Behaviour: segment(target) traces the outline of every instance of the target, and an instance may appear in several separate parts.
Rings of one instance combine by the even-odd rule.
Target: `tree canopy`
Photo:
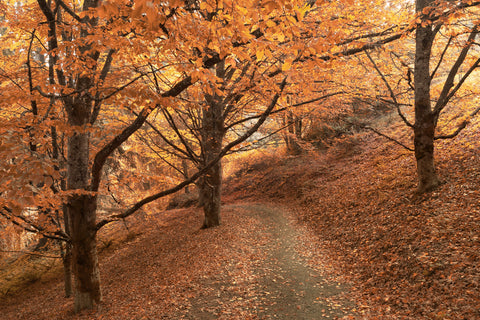
[[[473,78],[480,62],[476,40],[478,33],[478,3],[474,1],[357,1],[225,1],[174,0],[170,1],[96,1],[36,0],[38,1],[1,1],[0,30],[0,115],[2,122],[0,129],[0,205],[2,217],[25,230],[64,242],[72,249],[74,275],[76,279],[75,310],[90,309],[102,302],[96,247],[96,233],[110,222],[126,218],[147,204],[197,181],[203,198],[219,198],[221,179],[221,158],[252,143],[250,137],[264,124],[269,124],[270,132],[295,126],[289,133],[302,140],[302,118],[314,115],[312,122],[354,115],[359,105],[388,105],[393,107],[409,129],[413,129],[414,143],[371,129],[415,152],[420,192],[429,191],[440,184],[434,166],[434,140],[456,137],[480,109],[474,108],[476,89]],[[466,107],[459,107],[457,125],[437,130],[442,113],[453,101]],[[109,196],[120,205],[112,215],[99,215],[99,204],[103,196]],[[182,179],[170,179],[158,159],[163,160],[182,174]],[[218,216],[210,220],[211,209],[205,209],[205,228],[218,225]],[[181,169],[176,161],[191,160],[195,171]],[[145,169],[142,175],[134,169],[136,158]],[[117,181],[128,178],[120,189],[112,180],[115,173]],[[129,187],[131,192],[120,201],[120,194]],[[220,207],[218,199],[205,206]],[[271,124],[280,114],[284,119]]]

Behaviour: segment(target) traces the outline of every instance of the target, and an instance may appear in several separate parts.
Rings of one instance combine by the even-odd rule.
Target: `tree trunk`
[[[189,177],[189,172],[188,163],[186,159],[183,159],[182,161],[182,165],[183,175],[185,179],[188,179]],[[184,190],[186,195],[190,193],[190,187],[187,185]]]
[[[69,140],[68,151],[67,185],[68,190],[72,192],[67,205],[69,218],[71,219],[71,231],[73,268],[73,272],[75,276],[75,297],[74,308],[76,312],[86,309],[91,309],[101,302],[100,281],[98,267],[98,260],[96,248],[96,196],[85,194],[88,185],[89,143],[89,138],[87,133],[80,133],[76,132]]]
[[[284,124],[287,130],[284,136],[284,138],[286,145],[287,153],[291,155],[298,155],[302,153],[302,149],[297,140],[298,135],[302,135],[301,134],[301,123],[298,119],[291,111],[287,111],[284,118]],[[296,128],[298,127],[298,134]]]
[[[206,95],[207,108],[203,110],[202,123],[202,145],[203,165],[207,164],[216,158],[222,149],[223,139],[225,134],[224,121],[224,113],[225,105],[222,97],[215,94],[213,95]],[[204,213],[204,222],[202,228],[208,228],[220,225],[221,190],[222,182],[222,168],[221,161],[218,161],[213,167],[208,170],[201,180],[199,186],[200,203],[203,207]],[[225,77],[224,62],[220,62],[216,67],[216,75],[221,79]]]
[[[416,190],[420,193],[424,193],[433,189],[439,185],[440,181],[436,173],[434,161],[434,136],[435,128],[433,116],[430,116],[429,119],[423,119],[420,123],[416,123],[414,130],[414,135],[415,155],[417,163],[418,186]]]
[[[203,208],[204,214],[204,220],[202,228],[207,228],[214,227],[220,225],[221,194],[222,173],[221,162],[220,161],[212,167],[205,175],[202,180],[201,184],[200,193],[200,197]]]
[[[71,297],[73,293],[72,276],[72,255],[71,244],[67,243],[65,243],[64,253],[63,254],[62,258],[64,270],[64,287],[65,297],[69,298],[70,297]]]
[[[295,120],[294,118],[295,124],[295,136],[297,140],[301,140],[302,138],[303,123],[302,118],[298,117],[300,116],[295,116]]]
[[[74,311],[78,312],[85,309],[93,309],[101,302],[102,298],[101,292],[96,243],[96,219],[95,215],[96,211],[96,197],[88,195],[76,195],[71,198],[69,205],[69,210],[72,217],[72,247],[73,269],[75,277],[75,288]]]
[[[69,124],[75,132],[68,140],[67,173],[67,188],[70,193],[67,205],[67,213],[70,220],[72,248],[73,271],[75,278],[75,288],[74,309],[77,313],[82,310],[95,308],[101,301],[102,297],[100,287],[100,282],[96,244],[96,218],[97,196],[88,192],[89,184],[89,134],[83,130],[89,121],[90,102],[88,98],[80,97],[69,109]]]
[[[94,82],[98,70],[96,64],[100,56],[99,52],[93,50],[92,42],[89,38],[91,29],[96,26],[98,18],[86,15],[79,26],[80,30],[79,40],[84,43],[75,54],[76,61],[85,63],[83,70],[78,70],[78,74],[68,74],[75,80],[67,83],[66,76],[63,72],[64,65],[58,63],[58,57],[55,52],[58,48],[57,25],[61,19],[61,10],[52,10],[50,2],[38,0],[38,4],[48,22],[49,79],[50,85],[55,85],[54,75],[56,70],[59,85],[74,89],[75,94],[62,96],[63,105],[68,117],[68,124],[70,128],[67,150],[67,163],[66,186],[68,197],[66,205],[67,215],[70,221],[70,235],[72,250],[73,273],[75,278],[75,287],[74,310],[78,312],[85,309],[92,309],[100,303],[102,298],[101,294],[96,245],[96,217],[97,195],[89,190],[89,142],[90,138],[87,130],[90,120],[94,100],[92,94],[92,89],[96,87]],[[82,12],[86,12],[98,6],[99,0],[83,0]],[[102,74],[109,71],[109,63],[107,68],[101,71]],[[72,39],[63,39],[68,42]]]
[[[64,268],[64,287],[65,295],[67,298],[72,296],[73,292],[72,277],[72,246],[70,242],[65,243],[64,251],[62,255],[62,259]],[[64,225],[65,233],[71,237],[71,225],[67,206],[63,206]],[[66,188],[65,180],[62,178],[62,190],[65,190]]]
[[[431,76],[430,75],[430,64],[431,50],[435,37],[435,33],[431,24],[424,26],[418,24],[416,33],[415,72],[414,70],[415,88],[415,113],[414,136],[415,155],[417,163],[418,185],[418,192],[421,193],[431,190],[439,185],[439,180],[435,170],[434,157],[434,138],[436,123],[431,104],[430,95]],[[432,4],[432,0],[416,0],[416,12],[421,13],[424,9]]]
[[[200,181],[200,202],[203,207],[205,217],[204,219],[203,228],[208,228],[220,225],[221,186],[222,182],[222,166],[219,160],[214,166],[210,168]],[[202,133],[203,165],[205,165],[217,157],[217,155],[221,152],[224,134],[224,124],[222,115],[223,109],[223,104],[214,102],[204,112],[202,121],[203,127]]]

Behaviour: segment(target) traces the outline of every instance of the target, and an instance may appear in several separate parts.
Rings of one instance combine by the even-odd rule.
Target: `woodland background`
[[[159,233],[173,237],[192,234],[189,228],[205,229],[202,247],[221,239],[227,242],[214,250],[176,251],[175,246],[164,255],[178,254],[173,260],[196,256],[221,275],[223,259],[215,260],[242,228],[248,230],[245,239],[256,239],[255,229],[221,205],[245,201],[284,203],[294,218],[296,226],[310,231],[312,246],[301,250],[313,268],[320,266],[327,277],[351,285],[350,299],[354,304],[344,317],[374,318],[479,319],[478,224],[478,67],[480,63],[478,2],[472,1],[184,1],[0,1],[0,115],[2,120],[0,147],[0,243],[2,304],[9,315],[24,309],[25,317],[33,314],[18,295],[31,287],[55,293],[55,304],[46,306],[52,317],[65,317],[66,309],[89,315],[106,301],[106,311],[95,316],[131,315],[139,309],[121,309],[122,301],[110,286],[118,281],[113,270],[106,274],[98,262],[143,239],[144,249],[154,244],[148,235]],[[190,283],[171,275],[172,304],[178,305],[183,284]],[[172,211],[175,218],[160,214],[168,209],[194,205],[203,210]],[[63,289],[50,290],[63,269]],[[156,308],[157,314],[171,315],[167,305]],[[248,261],[243,255],[235,255],[235,259]],[[184,277],[195,269],[184,269]],[[145,300],[135,304],[145,308]],[[239,310],[230,305],[223,310]]]

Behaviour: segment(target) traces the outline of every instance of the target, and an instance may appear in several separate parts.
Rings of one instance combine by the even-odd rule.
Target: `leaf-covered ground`
[[[478,127],[471,126],[455,140],[438,143],[436,154],[439,174],[444,183],[435,191],[420,196],[415,194],[415,164],[413,155],[373,134],[363,133],[340,142],[326,152],[287,158],[264,155],[257,161],[246,162],[241,170],[226,181],[222,226],[209,230],[200,230],[201,214],[199,210],[186,209],[136,217],[137,222],[130,221],[130,235],[117,236],[113,243],[106,238],[102,239],[101,270],[105,300],[99,312],[72,316],[72,300],[62,298],[61,274],[45,276],[38,282],[36,275],[27,289],[0,300],[1,319],[295,319],[325,319],[339,317],[358,319],[480,319],[480,172]]]
[[[271,157],[267,160],[246,165],[228,184],[230,197],[241,198],[281,199],[294,210],[298,219],[321,239],[321,246],[333,259],[334,269],[339,270],[352,282],[352,290],[356,293],[360,319],[480,319],[480,212],[480,141],[477,128],[471,127],[455,140],[437,143],[437,157],[438,171],[443,183],[437,190],[420,196],[415,194],[416,179],[414,155],[372,134],[363,133],[352,139],[346,139],[323,154],[311,154],[294,158],[280,159]]]
[[[287,211],[277,206],[252,203],[238,203],[224,206],[222,226],[207,230],[200,230],[201,215],[198,209],[173,210],[163,214],[146,216],[136,221],[137,227],[130,227],[130,234],[127,238],[117,237],[115,242],[104,240],[100,261],[104,296],[104,302],[101,310],[75,316],[71,313],[73,300],[62,298],[62,283],[60,277],[48,277],[30,285],[22,291],[0,302],[1,320],[40,319],[265,319],[333,319],[354,314],[354,305],[344,297],[349,288],[332,281],[306,263],[311,239],[306,230],[295,225]]]

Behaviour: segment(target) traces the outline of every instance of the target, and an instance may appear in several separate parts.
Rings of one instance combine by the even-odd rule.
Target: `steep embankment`
[[[322,246],[336,262],[337,268],[353,282],[353,287],[359,299],[362,317],[369,319],[480,319],[480,233],[480,140],[475,129],[471,127],[455,140],[438,143],[437,160],[439,174],[444,182],[437,190],[421,196],[415,195],[415,166],[413,154],[373,134],[361,134],[334,147],[324,154],[312,154],[294,158],[278,159],[270,157],[246,166],[228,181],[226,194],[231,198],[274,199],[289,205],[295,212],[298,220],[310,228],[322,241]]]

